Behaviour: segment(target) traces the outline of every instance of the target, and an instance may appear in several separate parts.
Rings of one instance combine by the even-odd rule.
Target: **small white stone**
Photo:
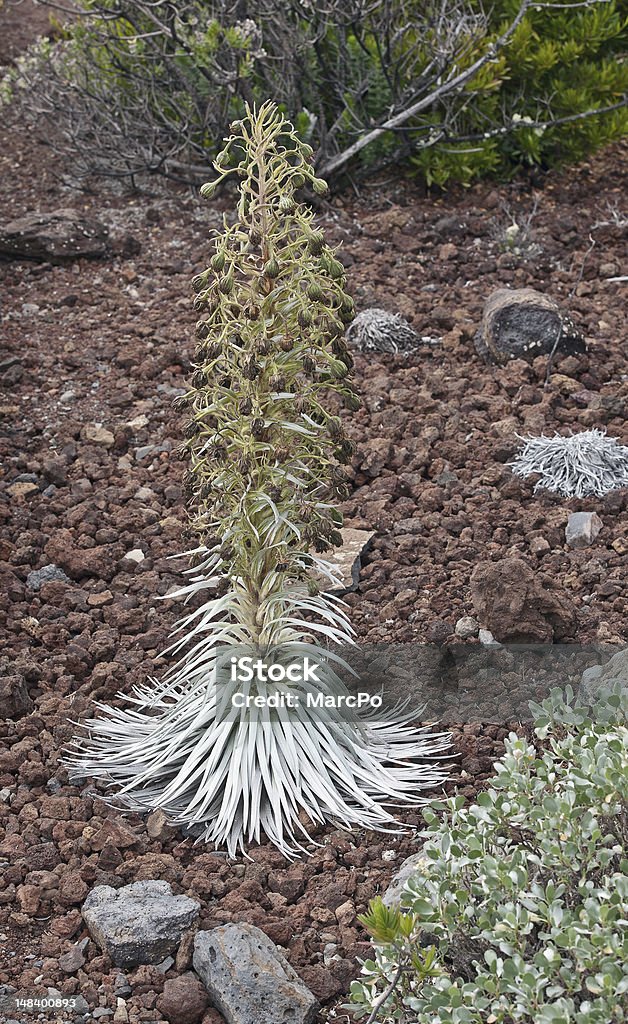
[[[111,447],[114,443],[115,438],[113,433],[100,425],[91,425],[87,424],[83,429],[81,433],[82,438],[89,443],[100,445],[107,447]]]
[[[463,616],[455,623],[455,634],[462,639],[466,639],[477,636],[479,631],[478,621],[469,615]]]
[[[392,850],[387,850],[382,852],[381,859],[386,862],[393,861],[397,859],[397,851],[390,849]]]
[[[149,424],[149,421],[147,416],[143,414],[136,416],[133,420],[128,421],[127,426],[135,430],[141,429]]]
[[[498,643],[495,639],[493,635],[490,630],[484,629],[480,629],[478,635],[480,642],[485,645],[495,645]]]
[[[137,563],[141,563],[146,557],[144,553],[141,549],[133,549],[125,554],[125,558],[129,560],[133,561]]]
[[[138,489],[134,495],[134,498],[140,501],[149,502],[156,498],[156,494],[150,487],[143,486]]]

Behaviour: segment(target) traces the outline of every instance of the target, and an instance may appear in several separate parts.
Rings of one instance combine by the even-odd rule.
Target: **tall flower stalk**
[[[136,689],[128,708],[100,707],[102,715],[88,723],[88,736],[75,742],[69,761],[75,774],[104,775],[116,789],[115,800],[135,809],[162,808],[182,825],[195,826],[200,837],[235,851],[265,834],[288,858],[303,850],[311,823],[331,820],[344,827],[395,828],[395,820],[385,803],[421,803],[417,790],[443,782],[445,771],[431,762],[448,744],[447,737],[411,728],[408,714],[377,721],[348,720],[343,710],[332,707],[322,717],[301,701],[287,713],[248,706],[233,710],[236,690],[254,696],[307,694],[314,687],[307,681],[242,683],[223,671],[229,652],[247,653],[284,666],[310,658],[322,671],[316,688],[333,697],[343,688],[336,670],[343,662],[333,650],[355,642],[342,600],[323,591],[337,587],[335,568],[320,555],[341,542],[342,517],[335,504],[345,485],[343,466],[353,454],[337,413],[342,404],[354,409],[359,404],[349,379],[352,362],[343,335],[354,314],[341,264],[296,194],[305,186],[322,195],[327,185],[311,169],[311,150],[270,102],[235,124],[215,162],[216,180],[200,190],[208,198],[226,177],[239,179],[237,215],[216,238],[209,268],[194,278],[198,349],[192,389],[183,401],[190,413],[183,453],[190,458],[186,483],[200,544],[191,552],[190,582],[174,595],[198,605],[176,625],[169,652],[180,658],[164,679]]]

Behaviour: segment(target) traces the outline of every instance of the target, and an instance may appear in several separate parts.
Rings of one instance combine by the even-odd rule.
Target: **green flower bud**
[[[319,302],[324,300],[324,293],[320,286],[314,281],[307,289],[307,296],[313,301]]]
[[[192,279],[192,288],[197,294],[201,292],[205,287],[207,282],[208,276],[207,272],[203,272]]]
[[[305,183],[305,177],[299,172],[292,175],[291,183],[292,187],[296,190],[302,188]]]
[[[318,256],[322,253],[324,245],[324,237],[322,233],[317,231],[312,233],[309,237],[307,243],[309,252],[314,256]]]
[[[338,440],[342,438],[343,434],[341,420],[337,417],[330,417],[327,423],[327,429],[330,437],[334,440]]]
[[[343,379],[347,376],[349,371],[347,366],[342,362],[332,357],[329,357],[328,365],[331,376],[336,379]]]
[[[225,265],[225,255],[223,251],[218,251],[212,256],[210,263],[212,269],[216,272],[221,272]]]
[[[234,285],[234,281],[233,274],[229,273],[220,279],[218,286],[219,290],[222,294],[229,295],[233,290]]]
[[[336,449],[334,454],[340,463],[345,464],[349,463],[354,453],[355,448],[352,442],[345,438]]]
[[[307,309],[301,309],[298,314],[297,318],[300,326],[305,329],[311,326],[313,321],[312,315],[310,313]]]
[[[216,191],[218,184],[218,180],[213,182],[203,184],[200,189],[200,193],[203,198],[209,199],[213,197]]]
[[[205,321],[202,320],[197,322],[195,328],[195,332],[197,339],[201,340],[205,340],[209,336],[211,328],[209,324]]]
[[[272,279],[276,278],[279,274],[280,270],[279,265],[277,261],[274,257],[271,257],[264,266],[263,271],[265,276]]]
[[[279,209],[282,214],[289,214],[293,212],[295,208],[295,203],[292,195],[285,194],[280,197],[279,202]]]
[[[328,184],[324,179],[318,178],[314,178],[312,182],[312,187],[314,191],[318,195],[325,195],[329,190]]]

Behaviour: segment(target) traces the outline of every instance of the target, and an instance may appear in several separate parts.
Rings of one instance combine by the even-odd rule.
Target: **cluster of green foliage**
[[[366,131],[413,104],[489,52],[519,10],[520,0],[450,0],[449,4],[404,0],[366,5],[350,0],[317,5],[291,0],[279,6],[267,0],[252,0],[243,21],[236,6],[224,0],[188,0],[175,6],[163,0],[79,0],[86,15],[68,26],[65,40],[42,58],[43,77],[39,86],[29,78],[27,108],[41,109],[68,126],[66,134],[88,170],[110,173],[160,172],[172,175],[202,174],[218,151],[231,121],[244,116],[246,104],[273,99],[317,153],[319,164],[348,147]],[[350,166],[352,173],[366,176],[390,162],[401,162],[413,173],[440,186],[491,174],[507,175],[526,164],[549,166],[576,160],[626,132],[628,116],[622,102],[628,83],[625,55],[627,20],[617,0],[593,0],[580,4],[559,0],[546,6],[530,7],[505,47],[455,92],[437,96],[433,103],[397,130],[385,132],[363,149]],[[574,115],[617,106],[614,110],[573,121]]]
[[[363,920],[376,942],[374,959],[368,960],[351,993],[358,1014],[380,1023],[451,1024],[606,1024],[628,1020],[628,931],[628,863],[625,846],[628,833],[628,694],[617,689],[608,693],[597,715],[556,693],[537,709],[536,732],[541,748],[511,733],[491,787],[467,808],[459,796],[426,810],[425,869],[408,880],[399,905],[388,908],[378,899]]]

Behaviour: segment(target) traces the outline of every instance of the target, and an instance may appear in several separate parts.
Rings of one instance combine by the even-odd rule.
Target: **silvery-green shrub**
[[[399,906],[388,908],[374,900],[364,921],[374,938],[374,951],[352,988],[353,1010],[370,1021],[421,1024],[618,1024],[628,1018],[628,882],[625,844],[628,833],[628,740],[626,692],[609,694],[602,715],[571,707],[556,695],[537,708],[536,744],[511,733],[491,784],[469,807],[457,796],[424,812],[427,825],[424,852],[430,865],[407,881]]]

